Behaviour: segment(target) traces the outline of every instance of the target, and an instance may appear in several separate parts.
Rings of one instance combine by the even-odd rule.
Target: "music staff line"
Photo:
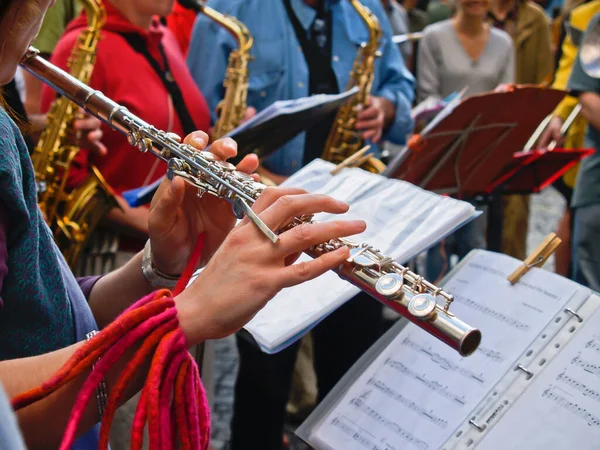
[[[471,380],[473,380],[481,384],[485,382],[482,376],[462,367],[457,364],[452,362],[438,353],[431,350],[431,348],[426,348],[408,337],[402,341],[402,345],[410,348],[426,355],[435,363],[443,369],[455,372]]]
[[[427,443],[417,438],[394,422],[381,415],[381,414],[367,405],[362,398],[353,398],[349,403],[366,414],[371,418],[395,434],[399,436],[405,441],[421,450],[427,450],[429,447]]]
[[[596,352],[600,353],[600,339],[596,336],[594,336],[590,341],[586,343],[585,347],[586,349],[590,349]]]
[[[358,432],[351,426],[347,424],[340,419],[336,417],[331,421],[332,426],[338,428],[345,434],[351,437],[354,441],[358,443],[364,448],[371,450],[385,450],[375,444],[369,439]]]
[[[484,314],[508,325],[520,331],[525,331],[529,329],[529,325],[512,318],[500,312],[486,306],[480,304],[468,298],[458,295],[454,295],[454,301],[461,304],[478,311]]]
[[[426,376],[418,374],[400,362],[388,357],[384,364],[418,381],[423,384],[431,390],[439,395],[455,402],[462,406],[465,406],[465,401],[464,396],[459,396],[450,391],[447,386],[443,385],[435,380],[428,380]]]
[[[586,409],[579,406],[578,404],[571,402],[566,398],[552,391],[552,385],[542,393],[542,398],[547,398],[562,407],[568,411],[581,418],[586,422],[588,426],[600,428],[600,419],[587,411]]]
[[[420,415],[440,428],[445,429],[448,423],[447,421],[422,408],[418,404],[392,389],[382,381],[374,378],[369,378],[368,385],[372,386],[389,397],[400,403],[409,409]]]
[[[500,352],[486,348],[480,345],[478,349],[477,348],[477,352],[483,354],[486,358],[490,359],[495,362],[502,362],[504,361],[504,357],[502,356]]]
[[[593,390],[583,383],[573,378],[566,374],[566,368],[563,372],[556,377],[556,380],[561,382],[580,392],[582,395],[598,402],[600,402],[600,392]]]
[[[578,354],[571,362],[571,364],[580,367],[585,371],[600,378],[600,365],[593,364],[588,361],[584,359]]]

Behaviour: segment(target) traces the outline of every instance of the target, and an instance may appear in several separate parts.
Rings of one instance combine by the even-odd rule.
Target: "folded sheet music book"
[[[425,191],[406,182],[390,179],[356,168],[344,169],[335,175],[331,175],[334,164],[317,159],[289,178],[283,185],[302,188],[309,192],[326,194],[350,204],[350,211],[340,218],[365,220],[368,228],[362,235],[350,237],[355,241],[372,245],[402,264],[424,251],[479,214],[471,204]],[[265,353],[276,353],[299,339],[329,314],[361,291],[340,278],[332,271],[317,278],[281,292],[244,327]],[[314,220],[323,221],[335,219],[333,215],[319,214]],[[310,260],[310,256],[302,255],[300,261]]]
[[[450,309],[462,320],[482,330],[481,347],[472,356],[464,358],[415,325],[403,320],[390,329],[353,367],[298,430],[297,434],[315,448],[321,450],[449,450],[453,449],[508,450],[513,449],[592,450],[600,447],[600,297],[586,288],[546,270],[533,268],[513,286],[506,279],[522,262],[506,255],[477,250],[470,253],[445,279],[444,288],[456,297]]]
[[[359,90],[357,86],[347,91],[335,95],[320,94],[298,99],[278,101],[232,131],[227,135],[235,140],[238,145],[238,155],[229,161],[235,164],[248,154],[254,153],[263,158],[267,156],[295,137],[300,133],[307,130],[324,119],[357,94]]]

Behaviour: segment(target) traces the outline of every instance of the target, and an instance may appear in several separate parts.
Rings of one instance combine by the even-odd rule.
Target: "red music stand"
[[[553,110],[566,94],[564,91],[525,85],[516,87],[508,92],[495,92],[467,97],[446,117],[420,137],[420,145],[414,146],[409,145],[408,157],[386,174],[391,177],[408,181],[428,190],[460,197],[489,193],[494,182],[505,173],[504,169],[513,163],[513,154],[523,148],[542,120]]]
[[[552,150],[539,149],[527,152],[514,153],[513,160],[504,169],[503,174],[495,180],[489,188],[489,192],[498,189],[504,194],[517,194],[538,193],[553,183],[584,158],[593,153],[595,149],[568,149],[556,148]]]

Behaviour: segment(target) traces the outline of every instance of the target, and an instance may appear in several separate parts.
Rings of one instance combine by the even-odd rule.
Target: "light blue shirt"
[[[209,0],[208,5],[221,12],[236,17],[247,26],[254,39],[254,44],[251,52],[254,58],[249,65],[248,105],[260,111],[277,101],[309,96],[309,76],[307,64],[282,0]],[[361,0],[377,16],[384,32],[380,48],[382,55],[376,61],[372,94],[389,100],[396,106],[396,115],[384,138],[396,144],[403,144],[414,126],[410,113],[414,92],[414,79],[406,67],[396,45],[391,42],[392,34],[388,20],[379,0]],[[230,52],[237,47],[235,39],[224,29],[200,13],[195,24],[188,56],[188,64],[193,77],[208,102],[211,111],[213,123],[216,119],[215,108],[224,95],[223,81]],[[368,39],[368,31],[363,21],[348,1],[326,0],[330,6],[332,13],[332,66],[341,92],[346,88],[359,45]],[[306,134],[302,133],[263,161],[264,166],[277,174],[290,175],[301,168]],[[303,27],[308,30],[317,13],[302,0],[291,0],[291,5]],[[378,154],[377,146],[371,148]]]

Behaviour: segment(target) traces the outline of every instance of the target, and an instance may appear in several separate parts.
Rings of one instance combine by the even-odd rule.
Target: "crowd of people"
[[[190,346],[236,332],[279,290],[301,283],[337,266],[347,255],[347,248],[321,257],[298,270],[291,264],[297,251],[328,239],[362,232],[364,222],[339,221],[312,226],[305,236],[288,231],[281,235],[282,245],[274,248],[246,221],[237,226],[227,203],[201,199],[178,178],[164,181],[150,206],[132,207],[121,197],[125,191],[154,183],[166,173],[166,164],[131,147],[125,136],[87,115],[75,121],[79,151],[69,174],[69,186],[79,186],[89,175],[90,163],[97,167],[112,188],[118,202],[95,233],[86,258],[115,244],[115,256],[96,273],[84,270],[76,280],[62,258],[37,207],[35,178],[29,157],[45,127],[56,92],[16,66],[31,42],[54,65],[67,70],[79,36],[88,26],[88,13],[78,0],[6,0],[0,3],[0,83],[4,85],[0,132],[0,380],[9,397],[40,384],[74,353],[92,330],[101,330],[136,300],[162,285],[142,273],[144,246],[152,245],[152,268],[157,275],[182,273],[199,233],[206,233],[201,276],[177,298],[179,319]],[[530,84],[571,90],[555,111],[537,146],[546,148],[552,140],[567,148],[598,147],[600,140],[600,82],[582,70],[577,44],[564,29],[565,22],[583,32],[600,9],[600,0],[537,3],[522,0],[361,0],[376,16],[383,32],[370,94],[354,126],[379,157],[385,143],[404,145],[413,132],[412,107],[426,99],[444,100],[466,87],[466,96],[506,90],[515,84]],[[227,30],[175,0],[102,0],[106,14],[89,84],[155,127],[182,136],[197,149],[205,148],[218,115],[230,53],[238,44]],[[208,5],[243,22],[253,37],[249,70],[246,120],[277,101],[344,91],[360,44],[368,39],[367,29],[350,2],[342,0],[210,0]],[[230,449],[280,450],[286,443],[283,433],[299,350],[306,356],[306,340],[270,356],[242,337],[237,337],[239,357]],[[557,231],[568,245],[558,254],[556,271],[598,291],[600,284],[600,172],[598,158],[593,154],[555,183],[569,204]],[[324,398],[354,363],[384,332],[383,307],[363,292],[339,308],[312,331],[309,352],[316,374],[317,402]],[[321,155],[335,116],[331,115],[260,162],[253,154],[243,159],[237,169],[280,183]],[[81,379],[76,379],[57,394],[18,413],[19,425],[27,448],[54,448],[59,442]],[[319,212],[344,213],[348,206],[332,199],[289,188],[269,188],[254,207],[266,223],[283,229],[290,217]],[[486,248],[486,220],[484,214],[428,251],[424,276],[434,283],[450,269],[451,254],[461,258],[474,248]],[[499,251],[524,260],[529,217],[529,195],[513,195],[500,197],[502,224]],[[120,411],[111,444],[114,450],[129,448],[128,432],[139,397],[133,389]],[[99,411],[90,406],[76,449],[97,447]],[[210,150],[223,160],[236,155],[236,142],[227,138],[214,142]],[[561,126],[578,103],[582,114],[562,136]],[[422,38],[394,45],[392,35],[423,32]],[[108,376],[108,389],[116,381]]]

